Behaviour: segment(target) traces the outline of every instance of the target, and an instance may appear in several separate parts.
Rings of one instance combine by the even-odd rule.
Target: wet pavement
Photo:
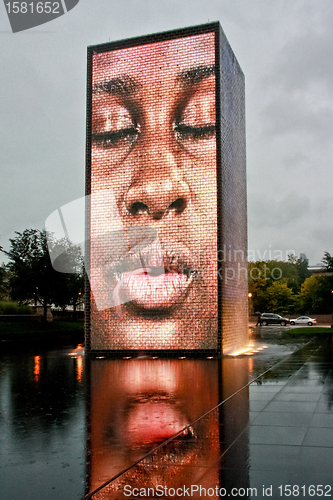
[[[251,354],[219,359],[93,359],[85,365],[82,348],[26,354],[1,354],[0,383],[0,499],[66,500],[79,498],[112,499],[147,497],[221,498],[225,496],[268,498],[333,496],[333,364],[332,337],[302,341],[281,339],[279,328],[268,332],[267,327],[256,331]]]
[[[333,496],[333,399],[332,344],[331,339],[311,342],[283,361],[250,385],[250,418],[249,433],[250,455],[249,469],[250,475],[250,485],[258,487],[258,492],[263,484],[272,486],[273,493],[272,498],[281,498],[281,496],[289,496],[285,485],[291,485],[292,496],[300,496],[308,498],[315,496]]]

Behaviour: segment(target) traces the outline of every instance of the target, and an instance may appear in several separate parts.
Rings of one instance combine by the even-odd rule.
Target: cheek
[[[119,197],[125,188],[124,182],[128,175],[124,166],[117,164],[112,155],[107,152],[97,148],[92,148],[91,159],[91,192],[93,192],[112,188]]]
[[[201,212],[210,216],[215,215],[216,218],[217,202],[217,189],[215,147],[206,155],[202,154],[199,156],[191,158],[191,164],[187,167],[186,176],[192,195],[192,200],[195,207]]]
[[[202,267],[208,270],[209,275],[216,267],[217,243],[217,190],[216,167],[215,155],[207,157],[202,156],[194,162],[187,172],[187,179],[192,195],[192,203],[191,216],[188,221],[191,226],[192,246],[194,252],[199,254]]]
[[[107,185],[110,172],[110,165],[102,151],[98,149],[92,148],[91,153],[91,188],[92,192],[103,189],[107,189],[106,183]]]
[[[91,152],[91,171],[92,175],[96,172],[101,172],[105,173],[110,172],[120,167],[120,168],[130,149],[129,145],[121,147],[111,147],[105,148],[92,145]]]
[[[214,132],[211,133],[214,134],[209,137],[204,138],[195,138],[184,140],[179,140],[179,143],[184,153],[190,157],[199,160],[203,160],[207,161],[211,163],[216,161],[216,137]]]

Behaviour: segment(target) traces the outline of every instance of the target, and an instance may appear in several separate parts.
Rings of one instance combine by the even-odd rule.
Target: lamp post
[[[251,316],[252,312],[252,294],[250,291],[248,294],[248,300],[249,298],[248,302],[249,312],[249,316]]]
[[[37,293],[38,287],[36,287],[36,292],[33,293],[34,296],[35,308],[37,308]]]

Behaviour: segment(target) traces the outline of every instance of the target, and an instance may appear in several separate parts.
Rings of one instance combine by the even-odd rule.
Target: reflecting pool
[[[102,357],[86,360],[82,344],[58,348],[34,347],[29,349],[5,348],[0,353],[0,500],[89,500],[134,498],[134,494],[125,496],[124,492],[139,492],[141,487],[151,490],[150,498],[167,488],[168,494],[193,488],[206,489],[209,498],[219,498],[237,487],[245,499],[249,488],[257,488],[257,498],[263,498],[263,484],[273,487],[273,498],[280,498],[280,484],[304,484],[305,489],[313,483],[327,485],[332,484],[333,448],[333,360],[332,337],[302,342],[256,341],[250,354],[233,357],[194,359],[162,359],[145,356],[129,359],[107,359]],[[200,498],[200,491],[194,489],[191,498]]]
[[[78,345],[59,349],[35,348],[31,350],[8,348],[0,355],[0,500],[12,500],[66,500],[83,498],[85,487],[86,434],[86,388],[84,354],[82,346]]]

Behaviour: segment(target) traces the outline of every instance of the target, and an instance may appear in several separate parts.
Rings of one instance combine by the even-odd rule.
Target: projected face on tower
[[[90,257],[91,309],[91,349],[217,349],[217,225],[215,63],[215,33],[187,37],[94,54],[92,59],[91,170]]]

